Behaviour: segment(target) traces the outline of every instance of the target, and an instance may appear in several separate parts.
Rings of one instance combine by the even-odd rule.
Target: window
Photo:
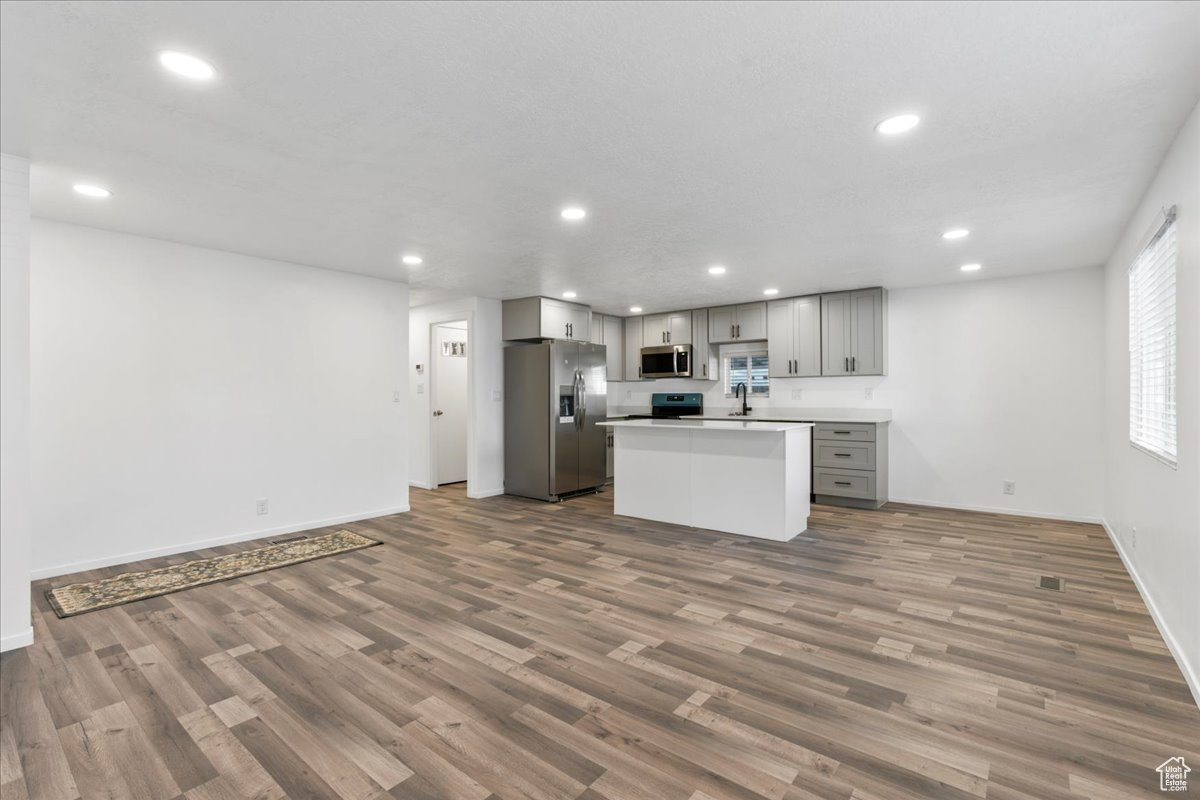
[[[1130,444],[1175,467],[1177,462],[1176,378],[1176,260],[1175,211],[1173,207],[1167,214],[1165,222],[1129,269],[1130,421]]]
[[[732,397],[735,388],[740,383],[745,383],[751,396],[769,396],[768,357],[762,342],[748,348],[744,345],[728,345],[721,348],[725,380],[725,392],[727,397]]]

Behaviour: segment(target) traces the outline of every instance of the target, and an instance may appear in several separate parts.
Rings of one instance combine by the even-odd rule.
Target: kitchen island
[[[810,505],[811,423],[722,420],[671,420],[637,419],[596,423],[613,429],[615,457],[614,510],[617,514],[779,541],[788,541],[806,530]]]

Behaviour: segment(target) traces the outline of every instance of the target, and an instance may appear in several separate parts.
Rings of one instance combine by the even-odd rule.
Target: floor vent
[[[294,542],[304,540],[308,538],[306,534],[289,537],[275,540],[271,540],[271,544],[281,544]]]
[[[1064,591],[1065,587],[1065,583],[1062,578],[1047,576],[1041,576],[1037,587],[1057,591]]]

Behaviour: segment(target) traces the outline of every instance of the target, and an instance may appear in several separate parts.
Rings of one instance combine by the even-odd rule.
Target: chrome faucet
[[[744,382],[739,382],[735,387],[734,397],[736,401],[740,394],[742,402],[741,416],[746,416],[753,409],[747,405],[748,395],[748,388]]]

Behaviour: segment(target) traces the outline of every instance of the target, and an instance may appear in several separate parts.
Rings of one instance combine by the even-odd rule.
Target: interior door
[[[840,292],[821,295],[822,355],[821,375],[850,375],[849,360],[851,353],[851,309],[849,292]]]
[[[468,333],[465,322],[437,326],[434,344],[435,373],[433,384],[433,421],[436,450],[436,485],[467,481],[467,432],[468,364],[467,353]]]
[[[554,439],[554,460],[550,495],[558,495],[579,490],[579,444],[578,415],[581,402],[580,391],[580,375],[578,367],[579,344],[559,341],[550,347],[552,385],[554,405],[552,412]]]
[[[769,377],[793,377],[793,362],[794,325],[792,300],[776,300],[767,303],[767,344]]]

